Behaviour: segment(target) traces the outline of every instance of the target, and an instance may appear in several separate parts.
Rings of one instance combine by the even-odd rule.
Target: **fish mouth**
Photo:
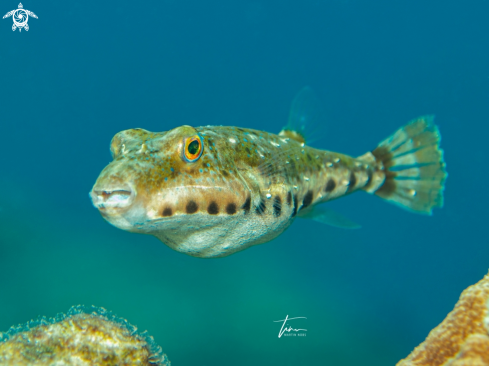
[[[94,206],[99,210],[125,208],[131,205],[134,200],[135,195],[133,190],[129,187],[115,187],[100,189],[93,188],[89,195],[91,199]]]

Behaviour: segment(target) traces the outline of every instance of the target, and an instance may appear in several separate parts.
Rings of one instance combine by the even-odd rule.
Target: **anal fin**
[[[311,219],[322,223],[328,225],[339,228],[346,229],[357,229],[361,228],[361,225],[357,224],[346,217],[342,215],[331,209],[324,207],[313,206],[306,211],[299,213],[298,217],[307,219]]]

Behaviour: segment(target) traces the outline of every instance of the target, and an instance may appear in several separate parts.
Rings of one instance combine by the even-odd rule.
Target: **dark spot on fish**
[[[294,217],[297,213],[297,197],[298,196],[294,195],[293,200],[293,209],[291,217]]]
[[[242,206],[241,208],[243,209],[245,214],[249,213],[251,206],[251,198],[248,194],[248,196],[245,202]]]
[[[237,210],[236,205],[235,203],[230,203],[226,206],[226,210],[227,214],[231,215],[235,214]]]
[[[162,215],[163,216],[172,216],[172,209],[168,207],[164,209]]]
[[[392,160],[393,156],[391,151],[387,148],[384,146],[380,146],[382,147],[378,147],[372,151],[372,155],[377,159],[375,160],[385,162]]]
[[[237,128],[237,130],[241,131],[242,132],[246,132],[241,128]]]
[[[207,212],[212,215],[215,215],[219,213],[219,208],[216,202],[214,201],[212,201],[207,208]]]
[[[347,192],[353,191],[355,187],[357,182],[357,179],[354,173],[355,172],[350,172],[349,183],[348,187]]]
[[[304,197],[302,205],[300,209],[302,209],[306,208],[312,203],[313,197],[313,192],[310,190],[309,190]]]
[[[333,179],[329,179],[325,187],[325,192],[331,192],[336,188],[336,184],[334,180]]]
[[[273,203],[273,212],[275,217],[279,217],[281,214],[282,204],[280,196],[275,196]]]
[[[251,152],[249,148],[247,146],[245,149],[247,153],[247,154],[251,154]]]
[[[307,154],[307,159],[311,162],[313,159],[311,155],[309,154]]]
[[[257,214],[261,215],[262,214],[264,213],[266,209],[266,204],[262,197],[259,203],[255,210]]]
[[[369,170],[367,172],[367,180],[364,186],[364,188],[368,188],[372,180],[372,172],[373,171]]]
[[[229,177],[229,173],[225,170],[220,171],[222,172],[222,173],[225,177]]]
[[[397,185],[395,179],[393,179],[396,175],[395,176],[396,172],[386,171],[385,170],[386,178],[384,184],[374,193],[383,195],[380,197],[388,197],[394,193],[397,189]]]
[[[291,204],[292,199],[292,195],[290,191],[287,193],[287,205],[290,206]]]
[[[296,165],[293,159],[292,161],[291,159],[290,164],[291,168],[295,171],[296,169]]]
[[[198,211],[198,206],[195,201],[191,200],[187,203],[186,207],[186,211],[188,214],[192,214]]]

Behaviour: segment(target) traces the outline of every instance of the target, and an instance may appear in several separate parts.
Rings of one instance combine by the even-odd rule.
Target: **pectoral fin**
[[[354,222],[342,215],[330,209],[323,207],[319,207],[315,206],[305,212],[299,214],[298,217],[307,219],[311,219],[334,227],[346,229],[358,229],[362,226]]]

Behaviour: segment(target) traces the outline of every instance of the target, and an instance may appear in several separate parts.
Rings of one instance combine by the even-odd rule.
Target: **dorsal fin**
[[[306,86],[297,94],[292,103],[287,124],[278,135],[295,140],[301,143],[305,144],[311,131],[309,131],[311,126],[316,125],[320,125],[323,120],[323,112],[318,100],[310,87]]]
[[[281,136],[295,140],[303,144],[305,144],[305,138],[304,134],[299,131],[291,130],[285,128],[280,131],[279,136]]]

